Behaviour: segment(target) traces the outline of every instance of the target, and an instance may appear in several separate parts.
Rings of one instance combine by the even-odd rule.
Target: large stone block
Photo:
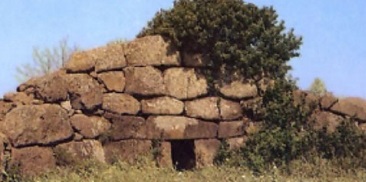
[[[215,139],[208,139],[206,140],[196,140],[194,141],[195,147],[196,162],[196,166],[199,167],[212,166],[215,158],[220,147],[221,143],[219,140]]]
[[[14,107],[13,103],[5,102],[2,100],[0,100],[0,124],[4,119],[6,114]],[[1,132],[1,128],[0,130]]]
[[[218,125],[212,122],[207,122],[201,121],[197,119],[180,116],[150,116],[147,120],[147,137],[150,139],[165,139],[169,140],[176,139],[198,139],[213,138],[217,137]]]
[[[3,99],[5,100],[3,101],[11,102],[15,105],[29,105],[33,104],[34,98],[33,94],[28,94],[24,92],[11,92],[13,93],[8,93],[4,95]]]
[[[257,96],[257,88],[254,84],[246,83],[239,81],[234,81],[229,84],[224,85],[220,88],[219,89],[220,93],[229,98],[235,99],[239,99],[252,98],[256,96]]]
[[[72,54],[70,60],[66,63],[65,68],[68,72],[77,73],[87,72],[93,70],[95,66],[96,59],[95,58],[95,52],[99,51],[96,49],[92,49],[94,50],[83,51],[79,51]]]
[[[46,102],[54,102],[63,101],[67,99],[68,97],[68,92],[69,84],[65,78],[66,74],[65,72],[59,71],[54,73],[46,75],[42,77],[34,79],[34,80],[27,83],[25,83],[29,85],[26,87],[30,87],[33,88],[33,92],[36,98],[42,100]]]
[[[182,113],[183,112],[184,104],[183,102],[174,98],[166,96],[162,97],[159,97],[151,99],[142,100],[141,102],[142,108],[142,112],[146,114],[165,114],[172,115],[176,114],[177,115]]]
[[[154,157],[156,157],[157,163],[159,167],[172,168],[173,168],[172,155],[171,150],[172,150],[170,142],[162,142],[158,143],[158,146],[153,146],[152,151],[153,149],[153,155],[157,155]]]
[[[164,71],[164,81],[166,88],[167,95],[178,98],[179,99],[189,99],[204,95],[208,93],[208,87],[206,79],[202,76],[201,75],[197,75],[194,69],[184,68],[171,68]]]
[[[219,98],[217,97],[205,97],[205,98],[193,100],[194,101],[186,101],[185,104],[185,109],[187,116],[191,117],[204,119],[209,120],[215,120],[220,119],[220,114],[218,106]]]
[[[149,66],[147,67],[128,67],[124,69],[125,74],[126,78],[126,85],[125,92],[127,93],[145,95],[163,95],[165,92],[165,87],[163,77],[161,71],[153,67]]]
[[[179,53],[176,48],[172,46],[169,42],[165,41],[162,36],[156,35],[154,36],[148,36],[136,39],[134,41],[127,43],[125,51],[128,66],[139,66],[160,65],[180,65],[180,57]]]
[[[13,148],[11,152],[11,156],[10,167],[14,169],[18,169],[21,176],[35,176],[48,171],[53,170],[56,166],[56,160],[55,160],[53,152],[51,148],[41,147],[36,146],[34,147],[28,147],[19,149],[15,148]]]
[[[220,122],[219,124],[218,137],[221,138],[226,138],[240,136],[244,135],[246,133],[245,128],[245,121],[240,120],[238,121]]]
[[[356,98],[350,97],[348,98],[340,99],[339,101],[330,108],[330,111],[341,114],[346,115],[351,117],[355,117],[357,119],[364,121],[366,121],[366,101],[360,98]]]
[[[96,56],[95,70],[97,73],[105,71],[113,71],[120,70],[127,65],[125,57],[124,50],[125,44],[115,43],[114,44],[110,44],[104,47],[98,48]]]
[[[105,85],[106,89],[110,92],[123,92],[125,87],[125,77],[123,72],[121,71],[113,71],[109,72],[105,72],[98,74],[98,79]]]
[[[55,143],[69,138],[73,135],[73,131],[66,111],[57,105],[43,104],[45,105],[20,106],[14,109],[6,115],[4,125],[4,134],[6,134],[13,145],[13,146],[18,147],[29,145],[46,145]]]
[[[141,157],[152,154],[151,153],[151,145],[152,147],[151,141],[147,140],[138,140],[133,139],[129,140],[124,140],[116,142],[111,142],[104,145],[104,149],[107,162],[111,163],[115,162],[119,160],[125,161],[130,163],[134,163],[139,157]]]
[[[139,102],[133,97],[127,94],[108,93],[103,95],[103,103],[102,108],[106,111],[119,114],[137,114],[140,110],[141,107]]]
[[[325,95],[320,98],[320,105],[322,109],[330,109],[337,101],[338,103],[338,98],[337,98],[332,95],[328,93],[325,94]]]
[[[80,110],[93,110],[95,109],[102,104],[103,94],[103,87],[94,79],[90,76],[86,74],[69,74],[64,77],[67,81],[68,85],[68,91],[70,94],[71,106],[72,104],[73,109]]]
[[[314,121],[313,125],[314,129],[319,130],[325,128],[327,132],[331,133],[335,131],[336,129],[341,123],[344,120],[343,117],[334,114],[330,112],[317,112],[313,113],[312,117],[311,117]]]
[[[104,119],[103,117],[93,116],[88,116],[81,114],[76,114],[70,118],[70,121],[73,127],[85,138],[95,138],[106,132],[111,126],[111,125],[108,120]]]
[[[219,105],[220,115],[223,120],[234,120],[239,118],[243,116],[242,108],[239,102],[236,102],[220,98]]]
[[[108,132],[108,136],[112,141],[127,139],[145,139],[146,137],[146,123],[144,118],[135,116],[122,116],[115,114],[107,113],[103,116],[112,122],[112,126]]]
[[[101,143],[99,141],[95,140],[82,140],[84,141],[76,142],[70,142],[61,144],[56,146],[53,150],[56,156],[57,163],[61,165],[72,165],[80,163],[84,161],[85,160],[90,159],[95,160],[101,162],[106,162],[105,157],[104,150]]]

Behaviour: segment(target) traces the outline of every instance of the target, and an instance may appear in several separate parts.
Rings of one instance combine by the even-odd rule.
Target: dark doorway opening
[[[173,140],[175,141],[171,141],[171,154],[173,165],[178,170],[190,170],[195,168],[196,164],[196,158],[194,150],[194,140]]]

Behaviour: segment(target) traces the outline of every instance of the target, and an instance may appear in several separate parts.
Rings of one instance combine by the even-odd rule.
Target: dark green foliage
[[[257,78],[263,76],[275,78],[283,78],[291,67],[286,64],[290,59],[299,55],[297,51],[302,43],[301,38],[295,36],[292,30],[285,32],[284,22],[277,20],[278,16],[274,9],[266,7],[260,8],[252,4],[245,3],[240,0],[175,0],[173,9],[167,10],[160,10],[156,15],[140,33],[139,37],[158,34],[168,37],[178,46],[181,51],[206,54],[210,57],[211,63],[210,76],[213,76],[215,81],[226,81],[226,79],[235,79],[243,77],[248,78]]]
[[[308,121],[312,110],[306,109],[303,104],[297,105],[294,104],[292,91],[296,88],[293,81],[281,80],[277,80],[274,86],[266,91],[263,98],[262,106],[264,109],[264,126],[259,132],[251,136],[247,142],[245,147],[241,150],[244,160],[244,164],[246,165],[255,171],[259,172],[273,165],[280,166],[286,166],[288,163],[302,155],[309,148],[309,136],[306,131],[309,127]]]

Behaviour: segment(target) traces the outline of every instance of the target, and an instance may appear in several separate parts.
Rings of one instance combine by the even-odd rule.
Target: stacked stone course
[[[244,145],[247,134],[255,131],[260,123],[249,111],[255,109],[253,104],[259,97],[257,85],[247,83],[248,80],[238,81],[218,87],[219,95],[209,95],[208,84],[204,76],[198,73],[200,69],[207,69],[207,58],[201,56],[182,53],[160,36],[148,36],[123,44],[113,44],[86,51],[75,53],[65,67],[54,73],[38,78],[34,78],[20,85],[15,93],[6,94],[0,102],[0,168],[6,165],[17,166],[22,174],[33,175],[51,169],[62,163],[59,153],[67,154],[68,161],[76,161],[86,159],[93,159],[102,162],[112,162],[117,159],[132,161],[138,157],[150,153],[154,144],[158,140],[160,153],[157,159],[159,166],[173,166],[174,142],[185,141],[193,142],[195,159],[193,162],[196,167],[211,165],[220,145],[220,140],[226,140],[232,149]],[[365,128],[366,116],[366,102],[360,99],[350,98],[339,100],[329,95],[319,98],[300,91],[296,96],[315,101],[318,107],[314,116],[317,128],[326,127],[332,131],[342,118],[355,117],[359,122],[359,126]]]

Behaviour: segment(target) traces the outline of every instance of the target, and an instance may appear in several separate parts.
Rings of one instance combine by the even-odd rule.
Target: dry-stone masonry
[[[113,162],[118,159],[132,162],[140,156],[154,154],[157,164],[164,167],[175,167],[179,169],[212,165],[222,140],[226,140],[232,150],[244,145],[248,134],[258,131],[261,124],[261,117],[256,111],[256,103],[260,98],[258,90],[268,81],[260,80],[256,84],[247,80],[235,81],[218,87],[215,95],[209,93],[207,80],[200,72],[207,67],[208,58],[199,54],[189,54],[180,52],[161,36],[148,36],[123,44],[112,44],[94,49],[75,53],[64,68],[39,78],[33,78],[19,86],[16,93],[6,94],[0,102],[0,171],[6,166],[12,166],[25,175],[35,175],[52,169],[58,165],[69,165],[88,159],[92,159],[102,162]],[[295,101],[305,100],[307,104],[314,103],[317,108],[313,115],[315,128],[320,129],[325,128],[331,133],[344,118],[352,117],[356,119],[360,127],[366,130],[366,101],[356,98],[338,99],[329,94],[319,97],[300,91],[295,93]]]

